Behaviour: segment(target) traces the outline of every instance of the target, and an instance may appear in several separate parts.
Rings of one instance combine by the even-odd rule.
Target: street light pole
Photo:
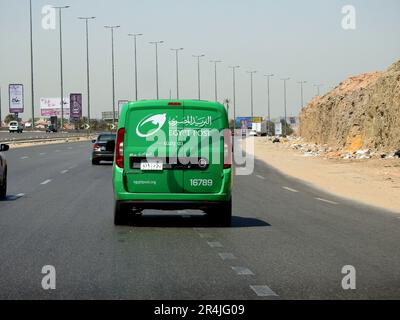
[[[250,75],[250,81],[251,79],[250,83],[251,87],[250,86],[251,92],[251,97],[249,98],[251,98],[250,102],[251,100],[251,115],[253,119],[254,117],[254,107],[253,90],[253,75],[258,72],[256,71],[248,71],[247,73],[251,74]]]
[[[95,19],[95,17],[78,17],[78,19],[83,20],[85,20],[86,36],[86,41],[87,69],[87,96],[88,120],[88,124],[89,128],[88,129],[88,133],[90,134],[91,113],[90,106],[90,74],[89,55],[89,26],[88,21],[91,20]]]
[[[201,100],[201,91],[200,74],[200,58],[204,57],[206,55],[202,54],[200,55],[193,55],[193,57],[197,58],[197,62],[198,76],[198,100]]]
[[[317,88],[317,96],[320,96],[320,88],[324,85],[322,84],[316,84],[313,86]]]
[[[61,131],[65,130],[64,129],[64,96],[63,89],[64,91],[63,84],[63,59],[62,38],[62,10],[65,9],[69,8],[71,6],[62,6],[56,7],[55,5],[54,9],[58,9],[59,11],[59,32],[60,52],[60,79],[61,99]]]
[[[286,130],[287,124],[287,101],[286,88],[286,84],[289,79],[290,81],[290,78],[282,78],[284,79],[280,79],[284,82],[284,125],[283,123],[284,129],[284,136],[288,135],[287,134],[287,128]]]
[[[298,83],[300,84],[301,94],[301,108],[303,108],[304,104],[304,96],[303,85],[307,83],[307,81],[299,81]]]
[[[177,100],[179,100],[179,67],[178,52],[184,50],[184,48],[173,48],[170,50],[175,51],[176,59],[176,88],[177,92],[176,97],[177,95]]]
[[[240,66],[229,66],[231,67],[228,67],[232,69],[233,83],[233,114],[234,126],[235,128],[236,114],[236,69],[240,68]]]
[[[128,34],[128,36],[130,36],[134,37],[134,58],[135,76],[135,99],[137,102],[138,98],[138,80],[137,63],[137,38],[138,36],[142,36],[144,34],[136,33],[134,34]]]
[[[112,58],[112,95],[113,103],[112,101],[113,109],[113,128],[115,128],[115,68],[114,49],[114,29],[120,28],[120,26],[105,26],[106,29],[110,29],[111,31]]]
[[[215,84],[215,101],[218,101],[218,94],[217,77],[217,63],[221,63],[223,61],[219,60],[212,60],[209,62],[214,63],[214,68]]]
[[[270,131],[269,128],[271,120],[271,115],[270,98],[270,79],[275,75],[273,74],[268,74],[264,76],[267,77],[267,96],[268,108],[267,112],[268,116],[267,127],[267,135],[269,136]]]
[[[163,41],[153,41],[155,42],[150,42],[150,44],[154,44],[155,45],[156,63],[156,95],[158,101],[159,99],[159,83],[158,66],[158,44],[161,44],[165,42]]]
[[[33,132],[35,123],[34,106],[35,101],[34,88],[34,66],[33,45],[33,33],[32,12],[32,0],[30,0],[30,58],[31,66],[30,64],[31,70],[31,104],[32,118],[31,129]],[[0,127],[1,125],[1,116],[0,117]],[[1,111],[0,110],[0,115],[1,115]]]

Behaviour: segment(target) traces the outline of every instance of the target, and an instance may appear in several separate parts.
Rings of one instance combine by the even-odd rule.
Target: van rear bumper
[[[131,203],[136,203],[146,205],[146,203],[155,204],[161,203],[163,204],[179,205],[180,202],[183,206],[192,204],[193,206],[204,205],[209,206],[215,203],[227,202],[231,199],[232,181],[232,169],[224,170],[224,176],[221,190],[217,193],[138,193],[130,193],[125,189],[123,175],[123,169],[116,168],[114,164],[113,178],[114,198],[117,201]]]
[[[152,209],[155,210],[167,210],[165,211],[174,210],[206,210],[210,208],[216,206],[221,205],[221,201],[214,201],[216,202],[210,201],[118,201],[121,205],[134,208],[140,210]]]

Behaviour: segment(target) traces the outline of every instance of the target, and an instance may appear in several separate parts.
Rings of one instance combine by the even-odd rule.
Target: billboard
[[[108,111],[106,112],[102,112],[102,120],[107,121],[113,120],[113,113],[112,111]],[[115,113],[115,119],[118,120],[119,118],[119,116],[116,110]]]
[[[241,129],[252,129],[252,124],[255,123],[262,123],[263,119],[262,117],[237,117],[235,121],[235,124],[236,128]]]
[[[9,112],[12,113],[23,113],[24,111],[24,96],[23,85],[21,84],[10,84],[9,87]]]
[[[82,94],[70,94],[70,118],[76,120],[78,120],[82,118]]]
[[[118,113],[119,115],[122,108],[125,104],[129,102],[129,100],[119,100],[118,103]]]
[[[41,116],[44,117],[49,117],[56,116],[61,117],[61,98],[41,98],[40,100],[40,104]],[[71,116],[70,115],[70,101],[67,97],[63,99],[64,107],[63,105],[63,110],[64,118]]]
[[[279,136],[283,134],[282,127],[282,123],[280,122],[276,122],[275,125],[275,135],[278,136]]]

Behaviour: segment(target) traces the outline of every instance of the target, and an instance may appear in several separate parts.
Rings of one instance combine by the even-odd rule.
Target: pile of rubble
[[[306,157],[323,157],[331,159],[357,160],[374,159],[389,159],[400,158],[400,151],[385,152],[381,152],[370,149],[362,149],[352,152],[335,149],[326,144],[324,145],[319,145],[314,143],[310,143],[306,142],[303,138],[299,137],[289,137],[285,138],[279,138],[282,147],[290,149],[299,151]]]

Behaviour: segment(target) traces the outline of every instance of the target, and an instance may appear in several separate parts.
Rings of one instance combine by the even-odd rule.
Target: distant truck
[[[267,121],[263,121],[259,123],[253,123],[252,126],[252,132],[254,132],[258,135],[256,136],[266,136],[267,134]]]
[[[53,116],[51,117],[50,118],[50,124],[47,126],[46,131],[48,133],[54,133],[58,132],[58,128],[57,123],[58,125],[58,120],[57,116]]]

